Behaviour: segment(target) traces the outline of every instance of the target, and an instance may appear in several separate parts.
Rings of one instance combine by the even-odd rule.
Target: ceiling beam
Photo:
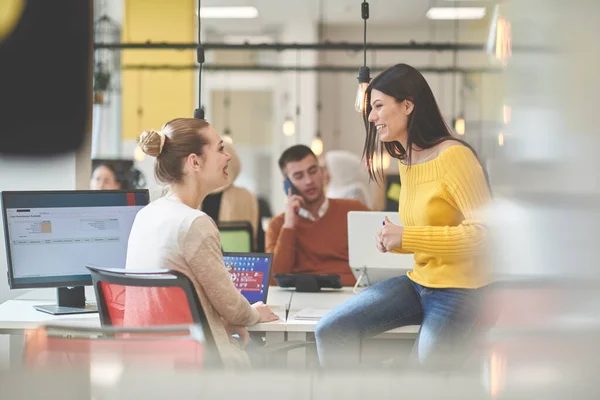
[[[278,72],[294,71],[303,72],[344,72],[357,73],[358,66],[333,66],[329,65],[307,66],[258,65],[232,65],[210,64],[203,64],[203,70],[212,71],[229,71]],[[451,73],[473,74],[480,73],[500,73],[504,71],[502,68],[495,68],[483,67],[479,68],[439,67],[424,66],[415,68],[423,73],[436,73],[440,74]],[[129,64],[123,65],[122,70],[183,70],[198,69],[198,64],[181,65],[163,64]],[[370,71],[381,72],[388,67],[374,67]]]
[[[364,43],[336,42],[323,42],[321,43],[273,43],[251,44],[247,43],[239,44],[217,43],[203,43],[202,46],[205,50],[261,50],[278,51],[291,50],[344,51],[363,51],[364,47]],[[456,50],[467,51],[485,51],[485,44],[453,43],[416,42],[412,41],[405,43],[367,43],[367,50],[394,51],[401,50],[444,51],[452,51]],[[197,43],[190,43],[143,42],[139,43],[94,43],[95,49],[130,50],[166,49],[181,50],[194,50],[198,47]]]

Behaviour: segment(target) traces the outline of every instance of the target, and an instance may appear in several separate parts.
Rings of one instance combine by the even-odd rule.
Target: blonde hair
[[[140,147],[145,154],[156,158],[154,169],[155,176],[158,181],[168,184],[176,183],[181,181],[183,177],[183,160],[191,154],[202,155],[204,146],[209,144],[208,139],[204,136],[202,131],[206,129],[210,125],[205,120],[192,118],[178,118],[168,122],[161,128],[160,132],[154,130],[144,131],[140,136],[139,143]]]

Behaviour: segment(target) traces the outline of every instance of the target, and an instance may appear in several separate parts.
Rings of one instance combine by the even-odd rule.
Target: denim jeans
[[[413,282],[406,276],[399,276],[382,281],[364,290],[323,317],[318,323],[315,333],[320,364],[325,367],[349,367],[359,365],[361,341],[395,328],[410,325],[421,325],[417,340],[414,345],[412,359],[422,365],[443,367],[443,363],[452,365],[475,343],[480,310],[482,289],[443,289],[427,288]]]

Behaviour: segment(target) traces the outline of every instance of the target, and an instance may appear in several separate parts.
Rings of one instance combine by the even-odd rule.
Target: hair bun
[[[159,156],[163,149],[166,137],[162,132],[159,132],[152,130],[142,132],[139,141],[139,145],[143,152],[148,155],[154,157]]]

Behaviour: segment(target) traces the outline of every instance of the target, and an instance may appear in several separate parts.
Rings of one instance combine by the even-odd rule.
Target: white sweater
[[[229,340],[230,336],[227,331],[229,325],[246,326],[256,324],[259,318],[258,313],[239,292],[235,287],[223,263],[219,232],[213,220],[203,212],[189,207],[173,196],[168,196],[157,199],[139,211],[133,224],[129,239],[126,264],[126,269],[157,269],[166,268],[180,271],[190,278],[197,292],[219,350],[226,366],[248,365],[247,355],[239,351]],[[131,316],[130,320],[143,321],[145,316]],[[133,300],[127,297],[126,304]],[[153,308],[152,313],[161,312]],[[125,310],[127,320],[127,306]]]

